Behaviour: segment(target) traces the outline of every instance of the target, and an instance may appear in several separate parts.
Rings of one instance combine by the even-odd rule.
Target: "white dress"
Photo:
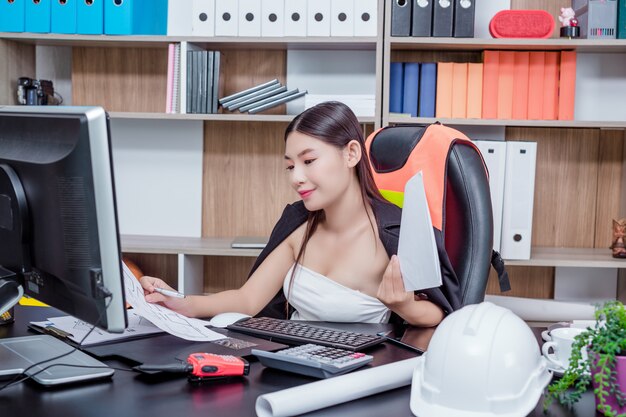
[[[331,322],[387,323],[391,314],[390,310],[379,300],[361,292],[344,286],[323,275],[303,266],[298,263],[296,271],[294,284],[289,295],[289,287],[293,266],[288,272],[284,280],[283,289],[285,296],[296,311],[291,316],[292,320],[326,321]]]

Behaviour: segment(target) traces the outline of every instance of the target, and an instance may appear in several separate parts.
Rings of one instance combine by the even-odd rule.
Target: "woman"
[[[252,315],[279,315],[286,296],[294,310],[291,319],[345,322],[387,322],[393,312],[410,324],[418,326],[433,326],[438,324],[446,314],[459,307],[458,284],[444,251],[440,248],[444,286],[417,294],[405,291],[396,256],[401,210],[383,199],[375,185],[364,151],[363,133],[356,117],[348,107],[339,102],[327,102],[306,110],[295,118],[286,129],[284,165],[290,183],[302,200],[287,206],[271,235],[268,245],[259,257],[247,282],[240,288],[206,296],[189,296],[183,299],[171,298],[154,291],[154,287],[169,288],[163,280],[145,276],[141,280],[148,301],[162,304],[186,316],[209,317],[224,312],[234,311]]]

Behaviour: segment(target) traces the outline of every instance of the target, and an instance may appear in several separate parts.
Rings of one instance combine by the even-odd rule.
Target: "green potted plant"
[[[593,387],[596,399],[596,407],[598,411],[609,417],[626,417],[626,309],[620,301],[609,301],[597,309],[595,314],[596,322],[594,327],[589,327],[574,339],[569,365],[561,378],[553,381],[548,387],[548,393],[544,404],[546,408],[552,401],[556,400],[562,404],[569,406],[573,405],[589,387]],[[587,349],[587,358],[584,358],[581,351]]]

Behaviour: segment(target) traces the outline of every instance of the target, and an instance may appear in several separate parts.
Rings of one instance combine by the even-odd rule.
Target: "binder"
[[[4,1],[0,1],[0,32],[23,32],[25,29],[25,2],[28,0],[15,0],[11,3]]]
[[[433,9],[433,20],[432,37],[452,37],[453,33],[453,27],[454,5],[451,0],[434,0]]]
[[[168,4],[168,0],[105,0],[104,7],[104,33],[110,35],[165,35],[167,32],[167,24]]]
[[[528,99],[529,77],[529,52],[523,52],[515,52],[514,60],[513,93],[512,118],[516,120],[526,120],[528,115]]]
[[[437,66],[437,78],[436,101],[436,117],[441,118],[448,118],[452,117],[452,94],[453,72],[453,63],[446,63],[440,62]]]
[[[331,36],[354,36],[354,4],[353,0],[332,0],[331,7]]]
[[[307,0],[285,0],[284,25],[284,36],[307,36]]]
[[[538,120],[542,119],[543,113],[543,90],[544,76],[545,56],[545,52],[536,52],[530,52],[529,61],[529,77],[528,100],[528,119],[534,120]]]
[[[412,0],[391,0],[392,4],[391,17],[391,36],[409,36],[411,32]]]
[[[533,142],[521,142],[511,141],[507,143],[505,169],[505,178],[502,223],[501,254],[504,259],[530,260],[531,248],[533,211],[537,144]]]
[[[468,63],[467,94],[467,99],[466,118],[478,119],[481,118],[482,112],[483,68],[483,63]]]
[[[77,34],[104,34],[104,0],[77,0]]]
[[[37,2],[34,0],[26,0],[25,7],[25,32],[49,33],[51,28],[51,0],[41,0]]]
[[[264,99],[258,100],[244,106],[241,106],[239,109],[240,112],[246,112],[256,107],[260,107],[277,100],[290,96],[299,92],[299,90],[297,89],[286,91],[286,87],[283,87],[284,91],[280,93],[272,95]]]
[[[499,55],[499,51],[484,51],[483,56],[483,102],[482,117],[486,119],[496,119],[498,110],[498,77]]]
[[[307,36],[330,36],[331,18],[330,19],[331,7],[331,0],[316,0],[314,1],[308,1],[307,6]]]
[[[544,80],[543,89],[543,111],[542,119],[547,120],[556,120],[558,117],[558,96],[559,56],[559,52],[545,52]]]
[[[467,104],[468,74],[468,63],[453,63],[452,82],[452,118],[467,118]]]
[[[218,99],[221,92],[220,89],[220,79],[221,57],[221,51],[214,51],[212,76],[213,80],[212,84],[213,88],[212,94],[211,113],[218,113]]]
[[[404,82],[404,63],[400,62],[390,62],[390,79],[389,102],[389,113],[401,113],[403,104]]]
[[[238,1],[228,0],[215,0],[215,36],[238,36]]]
[[[561,58],[559,84],[559,92],[558,115],[559,120],[574,120],[575,97],[576,77],[576,51],[561,51]]]
[[[269,103],[253,108],[248,111],[249,114],[255,114],[266,110],[279,105],[296,99],[302,97],[307,94],[307,91],[303,91],[301,92],[297,92],[288,96],[277,99]]]
[[[499,54],[498,77],[498,93],[497,116],[498,119],[504,119],[508,120],[512,118],[513,98],[513,80],[514,74],[515,56],[513,51],[500,51]]]
[[[284,35],[285,19],[285,0],[261,0],[262,15],[261,32],[261,36],[266,37],[281,37]]]
[[[412,0],[412,21],[411,36],[418,37],[430,37],[432,33],[433,1],[429,0]]]
[[[235,100],[243,97],[249,94],[253,93],[271,86],[280,84],[277,78],[269,81],[249,88],[225,97],[219,99],[219,103],[223,106],[227,106],[231,102]]]
[[[507,142],[503,141],[473,141],[480,151],[489,173],[489,183],[493,217],[493,228],[494,232],[493,241],[493,249],[499,252],[501,248],[502,219],[504,195],[506,156]]]
[[[191,36],[193,33],[197,22],[199,22],[198,17],[200,11],[194,10],[197,5],[207,4],[211,3],[211,0],[170,0],[168,4],[167,31],[167,36]],[[205,21],[211,20],[210,21],[213,25],[213,19],[209,19],[206,9],[201,13],[205,13]]]
[[[52,0],[51,7],[51,32],[54,33],[75,34],[77,30],[77,0]]]
[[[403,97],[402,113],[409,114],[413,117],[417,117],[418,103],[419,89],[420,67],[420,63],[405,63],[404,66]]]
[[[378,0],[357,0],[354,4],[354,35],[359,36],[372,37],[377,36],[378,28]]]
[[[421,63],[420,76],[419,102],[418,111],[419,117],[435,117],[436,83],[437,85],[437,64],[433,62],[428,63]]]
[[[455,0],[454,13],[454,37],[466,38],[470,38],[474,37],[475,0]]]
[[[204,36],[211,37],[215,35],[215,0],[191,0],[192,2],[190,11],[179,11],[177,17],[180,22],[180,29],[176,29],[181,33],[181,36],[184,36],[183,32],[189,32],[191,29],[191,35],[196,36]],[[172,6],[176,7],[173,0],[169,3],[171,8]]]
[[[167,81],[166,100],[166,104],[165,113],[173,113],[173,104],[174,76],[175,46],[172,42],[168,46],[168,60]]]
[[[626,0],[617,0],[618,2],[617,6],[618,10],[617,27],[617,39],[626,39]]]
[[[190,59],[192,51],[200,51],[203,49],[186,41],[182,41],[180,44],[180,96],[179,100],[180,104],[180,113],[184,114],[187,113],[192,113],[192,93],[193,71],[193,64],[191,59]]]
[[[261,36],[261,0],[239,0],[239,7],[238,36],[258,37]]]

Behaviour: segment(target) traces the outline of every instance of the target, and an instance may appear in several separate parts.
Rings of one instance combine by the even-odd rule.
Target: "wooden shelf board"
[[[260,254],[261,249],[234,249],[230,247],[233,238],[222,238],[206,237],[202,238],[184,237],[153,236],[131,235],[121,235],[120,237],[123,252],[130,253],[157,254],[181,254],[192,255],[225,256],[256,257]]]
[[[242,122],[246,121],[259,122],[290,122],[296,115],[268,115],[258,114],[254,115],[246,114],[185,114],[163,113],[137,112],[108,112],[110,117],[116,119],[148,119],[171,120],[195,120],[218,121],[227,121]],[[375,117],[361,116],[358,119],[360,123],[375,123]]]
[[[613,129],[626,129],[626,121],[590,121],[568,120],[514,120],[492,119],[469,119],[447,118],[430,118],[402,116],[393,115],[388,118],[389,123],[398,124],[430,124],[438,121],[447,125],[463,125],[486,126],[513,126],[517,127],[564,128],[590,128]]]
[[[390,40],[391,50],[446,50],[469,51],[479,51],[487,49],[516,50],[568,50],[572,49],[582,52],[589,52],[618,53],[626,51],[626,40],[618,39],[599,40],[595,39],[576,39],[571,40],[559,38],[555,39],[491,39],[469,38],[431,38],[395,37]]]
[[[74,46],[103,47],[167,47],[168,43],[186,41],[216,49],[312,49],[375,50],[377,38],[373,37],[241,37],[191,37],[148,35],[115,36],[107,35],[44,34],[40,33],[15,33],[1,32],[0,38],[39,45]]]
[[[626,260],[617,259],[612,257],[610,249],[596,248],[564,248],[542,247],[533,247],[531,251],[531,260],[504,260],[506,266],[526,266],[549,267],[579,267],[602,268],[626,268]]]

